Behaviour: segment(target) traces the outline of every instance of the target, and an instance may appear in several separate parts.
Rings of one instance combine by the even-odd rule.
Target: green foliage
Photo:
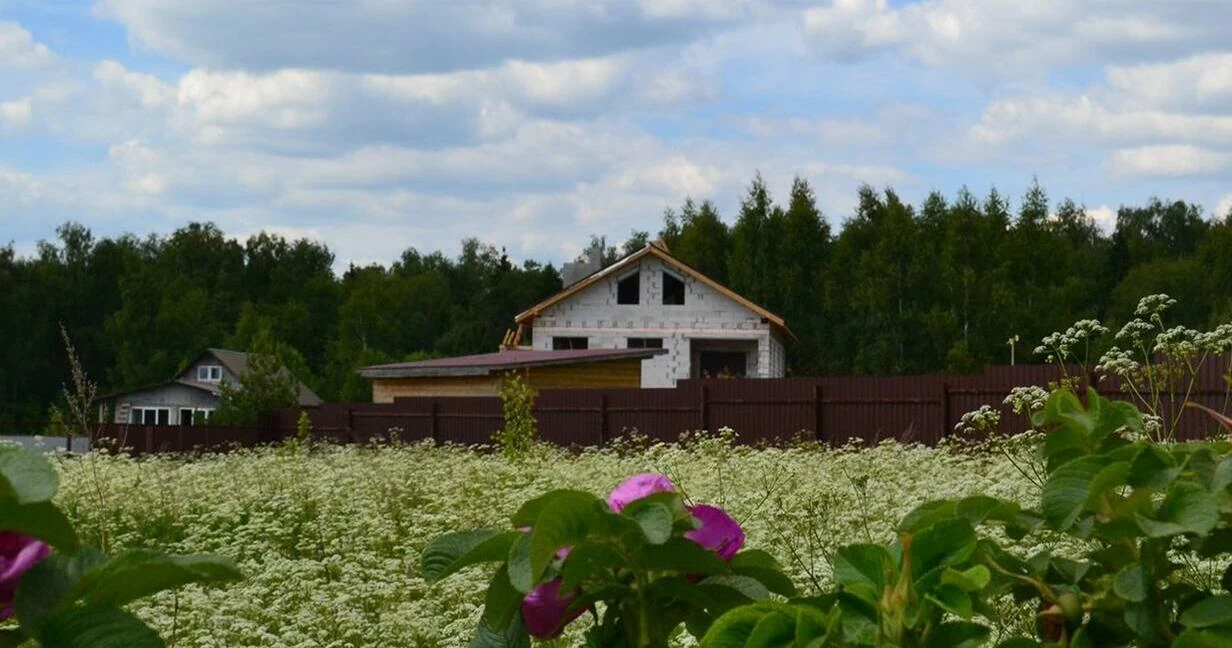
[[[596,648],[630,646],[661,648],[683,627],[698,637],[724,612],[743,603],[769,599],[771,591],[793,596],[796,591],[773,557],[763,551],[738,552],[728,561],[684,535],[699,525],[678,492],[661,492],[638,498],[616,514],[596,496],[575,490],[556,490],[525,502],[511,518],[512,531],[480,530],[449,533],[431,541],[422,554],[421,574],[432,583],[469,566],[489,562],[500,563],[488,588],[484,613],[473,645],[493,646],[526,641],[531,612],[519,608],[524,596],[539,591],[544,583],[558,583],[560,592],[567,592],[569,609],[589,611],[594,621],[586,635],[586,645]]]
[[[499,391],[501,401],[504,426],[493,435],[493,439],[507,456],[516,457],[524,455],[532,448],[538,435],[537,424],[534,414],[536,391],[519,373],[511,372],[505,376]]]
[[[53,550],[17,576],[6,575],[6,590],[15,611],[18,624],[0,636],[3,645],[19,645],[27,641],[50,647],[164,646],[158,634],[143,622],[121,608],[135,600],[192,583],[217,583],[240,579],[241,573],[229,559],[216,556],[174,556],[151,550],[133,550],[110,558],[90,546],[82,546],[64,514],[51,501],[58,488],[58,476],[49,461],[39,454],[14,447],[0,447],[0,529],[27,537],[23,542],[44,542]]]
[[[1232,444],[1222,441],[1166,445],[1141,440],[1142,416],[1131,404],[1106,400],[1089,390],[1084,403],[1071,391],[1057,390],[1034,415],[1034,424],[1047,432],[1041,451],[1048,467],[1037,514],[1014,503],[984,496],[932,502],[918,508],[902,520],[897,540],[889,545],[855,544],[839,550],[834,565],[837,589],[821,596],[783,604],[743,606],[720,618],[703,640],[703,646],[808,645],[985,646],[1001,618],[996,602],[1009,598],[1017,605],[1037,609],[1035,635],[1004,641],[1000,646],[1223,646],[1232,635],[1232,597],[1225,593],[1231,568],[1218,583],[1182,577],[1190,566],[1232,550],[1227,531],[1232,524]],[[1080,556],[1065,558],[1046,548],[1025,557],[1005,550],[993,537],[1041,538],[1067,536],[1084,548]],[[796,643],[766,643],[766,636],[793,637]]]
[[[294,407],[298,401],[299,385],[297,380],[283,365],[276,355],[271,341],[266,337],[258,340],[256,347],[249,352],[247,365],[237,384],[226,380],[221,385],[217,410],[211,416],[211,423],[219,425],[251,425],[256,423],[259,414],[264,411]]]

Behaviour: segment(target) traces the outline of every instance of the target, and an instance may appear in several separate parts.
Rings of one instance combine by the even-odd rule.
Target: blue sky
[[[780,198],[796,174],[812,181],[828,219],[837,224],[850,215],[860,183],[893,187],[914,203],[935,189],[952,196],[962,185],[981,195],[993,187],[1016,199],[1035,176],[1054,198],[1071,197],[1106,227],[1118,206],[1155,196],[1190,200],[1221,216],[1232,206],[1232,54],[1219,28],[1232,22],[1232,7],[1223,2],[951,0],[907,1],[683,0],[420,0],[0,0],[0,238],[27,254],[66,220],[82,221],[98,234],[169,232],[191,220],[211,220],[239,238],[263,229],[322,240],[346,263],[388,262],[406,247],[455,252],[462,237],[475,236],[508,249],[513,257],[560,261],[575,255],[591,232],[621,240],[632,229],[658,230],[663,209],[688,197],[713,199],[730,222],[749,179],[759,170]]]

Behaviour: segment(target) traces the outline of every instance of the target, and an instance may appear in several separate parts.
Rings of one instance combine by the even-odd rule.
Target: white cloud
[[[1124,95],[1150,106],[1190,109],[1197,107],[1232,107],[1232,53],[1222,52],[1217,53],[1211,52],[1167,62],[1129,66],[1110,66],[1107,71],[1108,84]]]
[[[38,66],[49,62],[55,57],[50,49],[45,45],[34,40],[33,36],[18,23],[7,21],[0,21],[0,69],[7,68],[25,68]]]
[[[1163,55],[1201,42],[1220,43],[1220,28],[1232,14],[1232,10],[1218,3],[1189,3],[1185,12],[1170,11],[1171,5],[1144,0],[1129,0],[1113,3],[1081,3],[1068,0],[931,0],[892,7],[887,0],[832,0],[828,4],[804,10],[801,25],[815,50],[844,60],[890,49],[927,65],[969,69],[981,76],[1038,76],[1054,67],[1099,58],[1141,58],[1145,55]]]
[[[1232,165],[1232,154],[1218,152],[1187,145],[1168,145],[1164,146],[1148,146],[1117,150],[1110,160],[1111,167],[1119,173],[1130,175],[1175,176],[1207,175],[1226,170]]]
[[[31,120],[33,111],[30,97],[25,97],[14,101],[0,102],[0,131],[6,129],[18,130],[26,126]]]

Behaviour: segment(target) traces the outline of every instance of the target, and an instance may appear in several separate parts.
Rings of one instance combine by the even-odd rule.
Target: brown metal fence
[[[1013,386],[1044,385],[1060,376],[1059,367],[1048,365],[993,366],[977,376],[832,377],[761,380],[684,380],[672,389],[582,389],[541,391],[534,410],[541,439],[565,446],[601,446],[634,431],[660,441],[674,441],[685,431],[731,427],[744,443],[775,443],[802,436],[837,446],[855,437],[871,443],[886,439],[935,444],[948,435],[964,413],[988,404],[1001,411],[1003,432],[1013,435],[1027,428],[1027,417],[1014,414],[1002,401]],[[213,449],[275,442],[294,435],[301,410],[308,412],[314,437],[344,443],[434,440],[439,443],[485,444],[504,422],[498,397],[417,397],[396,399],[393,404],[329,403],[305,410],[291,409],[266,413],[256,428],[107,426],[104,435],[124,433],[125,445],[137,453]],[[1203,371],[1190,399],[1221,411],[1228,409],[1224,366],[1213,364]],[[1201,438],[1215,429],[1206,416],[1191,410],[1182,414],[1177,434],[1181,439]],[[1101,385],[1100,393],[1117,398],[1127,398],[1114,384]]]

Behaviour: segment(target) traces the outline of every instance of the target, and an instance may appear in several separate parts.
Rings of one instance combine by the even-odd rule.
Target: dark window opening
[[[584,337],[553,337],[553,350],[581,350],[588,349],[588,338]]]
[[[640,293],[640,273],[636,273],[624,279],[619,281],[617,285],[617,298],[618,304],[625,305],[634,305],[639,303]]]
[[[185,426],[190,426],[194,425],[194,410],[185,408],[179,409],[180,425]]]
[[[701,351],[699,355],[699,377],[704,378],[742,378],[746,376],[747,364],[747,354],[743,352],[713,351]]]
[[[685,285],[682,280],[664,271],[663,276],[663,305],[683,305],[685,302]]]
[[[627,348],[632,349],[659,349],[663,348],[663,338],[628,338],[627,343]]]

